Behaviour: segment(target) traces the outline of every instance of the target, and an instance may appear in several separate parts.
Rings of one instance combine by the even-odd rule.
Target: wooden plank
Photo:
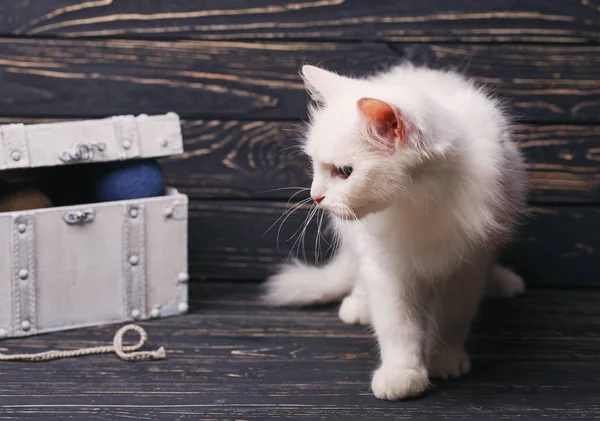
[[[3,34],[79,37],[132,37],[169,38],[190,37],[213,40],[236,39],[297,39],[376,40],[421,42],[442,41],[489,42],[534,42],[573,43],[596,42],[600,32],[598,25],[598,6],[591,1],[564,0],[549,2],[526,0],[508,5],[502,0],[489,0],[485,2],[470,0],[455,0],[450,4],[442,0],[431,0],[416,2],[391,2],[384,0],[372,0],[367,3],[360,0],[256,0],[249,2],[242,0],[221,0],[217,2],[193,2],[178,0],[157,0],[141,3],[106,0],[87,1],[81,0],[45,0],[36,2],[8,1],[0,3],[0,27]]]
[[[194,199],[257,199],[288,200],[297,191],[288,187],[309,187],[311,182],[308,160],[298,151],[301,135],[301,122],[255,121],[183,120],[182,125],[185,154],[161,160],[168,183]],[[530,200],[535,203],[555,203],[600,204],[600,156],[600,126],[546,125],[520,125],[515,127],[515,139],[519,142],[529,164]],[[0,117],[0,125],[20,122],[31,124],[63,120],[52,119],[8,118]],[[301,194],[296,196],[296,201],[307,196]]]
[[[175,111],[188,118],[301,119],[306,116],[306,96],[297,72],[303,63],[320,63],[332,69],[359,75],[407,59],[437,67],[457,67],[492,87],[498,96],[507,100],[513,113],[523,121],[553,122],[598,122],[600,113],[600,82],[597,70],[600,63],[600,46],[491,45],[347,43],[267,43],[184,41],[163,42],[131,40],[97,41],[2,38],[0,42],[0,116],[60,116],[79,117],[112,115],[116,113],[160,113]]]
[[[301,207],[291,215],[279,229],[281,220],[277,222],[288,206],[281,202],[257,201],[191,201],[190,206],[190,263],[192,276],[196,278],[247,279],[261,280],[287,258],[297,256],[310,262],[314,262],[318,214],[312,219],[312,223],[306,231],[304,246],[297,240],[309,211],[307,206]],[[506,250],[504,259],[524,277],[529,285],[600,286],[600,269],[597,263],[599,258],[600,208],[555,207],[531,208],[531,215],[521,232],[519,240]],[[323,239],[319,244],[319,255],[323,255],[330,247]]]
[[[269,420],[292,419],[315,420],[386,420],[409,419],[445,420],[548,419],[595,419],[600,410],[600,400],[595,388],[600,370],[597,302],[600,298],[598,291],[535,290],[516,300],[501,300],[485,303],[468,345],[473,359],[473,370],[467,377],[453,381],[436,381],[434,388],[421,399],[398,403],[379,401],[369,391],[370,376],[377,363],[377,349],[369,331],[363,328],[344,325],[338,320],[335,307],[300,310],[265,308],[256,301],[258,290],[256,284],[192,284],[190,315],[143,323],[154,346],[165,345],[168,357],[165,361],[126,363],[107,355],[32,364],[6,363],[0,365],[0,416],[4,419],[74,419],[213,420]],[[101,326],[34,337],[0,342],[0,352],[37,352],[52,348],[71,349],[111,342],[116,326]]]
[[[162,161],[169,182],[193,198],[206,199],[225,198],[280,199],[287,200],[298,191],[287,187],[309,187],[311,182],[310,164],[299,150],[302,127],[299,123],[254,121],[184,121],[182,126],[185,143],[185,153]],[[600,203],[600,126],[539,125],[524,125],[515,127],[515,138],[519,143],[529,163],[530,200],[540,203],[555,202]],[[309,195],[296,195],[296,201]]]

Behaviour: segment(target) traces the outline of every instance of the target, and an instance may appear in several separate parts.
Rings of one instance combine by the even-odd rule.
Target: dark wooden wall
[[[437,67],[455,67],[491,85],[507,101],[520,124],[515,135],[528,159],[531,188],[531,214],[520,240],[506,252],[506,258],[521,270],[530,285],[600,286],[600,25],[600,3],[596,0],[430,0],[408,1],[370,0],[221,0],[217,1],[149,0],[39,0],[0,1],[0,122],[27,122],[108,116],[113,114],[178,112],[183,119],[186,154],[163,161],[169,182],[190,196],[190,262],[193,278],[259,279],[289,254],[293,241],[286,241],[304,220],[308,209],[302,208],[286,221],[276,245],[277,229],[263,235],[285,209],[291,191],[272,190],[290,186],[309,186],[308,162],[293,153],[298,124],[304,117],[307,99],[297,73],[302,63],[319,63],[336,70],[359,74],[407,59]],[[310,256],[314,247],[314,226],[307,235],[306,250]]]

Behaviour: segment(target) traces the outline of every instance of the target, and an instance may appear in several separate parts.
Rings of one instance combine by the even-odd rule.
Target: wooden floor
[[[473,357],[473,372],[459,381],[435,382],[434,388],[421,399],[405,402],[387,402],[376,400],[369,391],[370,374],[377,362],[375,342],[364,328],[346,326],[337,319],[335,307],[303,310],[265,308],[256,301],[257,284],[220,284],[196,284],[192,288],[192,311],[190,315],[145,323],[153,346],[164,345],[169,353],[166,361],[131,363],[121,362],[111,355],[97,356],[43,363],[0,363],[0,419],[147,420],[382,420],[414,419],[419,420],[578,419],[600,419],[600,397],[597,390],[600,377],[600,291],[548,289],[531,291],[519,299],[488,302],[483,308],[469,347]],[[117,326],[106,326],[0,342],[0,352],[36,352],[52,348],[73,348],[110,342]]]
[[[190,197],[189,266],[192,279],[259,280],[293,252],[294,236],[309,210],[302,207],[280,228],[269,229],[289,205],[290,186],[310,186],[310,162],[292,152],[298,143],[298,124],[307,117],[307,95],[297,70],[304,64],[319,64],[333,71],[360,76],[407,60],[437,68],[455,68],[489,87],[519,122],[514,137],[528,161],[530,213],[518,242],[504,256],[534,288],[519,300],[486,303],[470,342],[474,371],[458,381],[438,382],[424,398],[408,402],[379,402],[369,391],[370,376],[377,363],[376,343],[365,329],[341,324],[334,308],[299,310],[265,308],[256,302],[257,284],[194,283],[190,315],[145,324],[154,346],[164,345],[169,353],[167,361],[126,363],[110,355],[34,364],[0,363],[0,420],[331,420],[600,419],[600,44],[600,0],[436,0],[418,1],[362,0],[222,0],[218,1],[0,0],[0,124],[59,121],[127,114],[176,112],[181,116],[185,153],[162,161],[167,183]],[[34,352],[111,343],[116,325],[0,342],[0,352]],[[315,244],[315,223],[307,233],[307,244]]]

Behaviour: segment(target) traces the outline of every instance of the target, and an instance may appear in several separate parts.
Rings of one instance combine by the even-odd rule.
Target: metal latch
[[[94,210],[90,209],[80,210],[66,212],[63,217],[63,218],[66,223],[71,225],[88,223],[92,222],[95,218]]]
[[[60,156],[60,160],[66,163],[84,161],[92,161],[94,157],[94,151],[96,150],[102,153],[106,148],[106,143],[78,143],[73,146],[67,151],[63,152]]]

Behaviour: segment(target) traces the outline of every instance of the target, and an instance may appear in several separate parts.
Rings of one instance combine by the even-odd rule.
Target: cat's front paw
[[[370,323],[370,316],[368,304],[366,296],[351,294],[345,298],[342,302],[338,313],[341,320],[345,323],[354,325],[359,324],[366,325]]]
[[[464,348],[444,347],[437,348],[430,361],[428,369],[429,373],[432,378],[438,378],[442,379],[457,378],[468,373],[470,370],[470,360]]]
[[[371,386],[374,394],[377,398],[387,400],[395,400],[413,398],[421,395],[428,389],[429,385],[427,371],[425,368],[417,369],[399,366],[386,366],[384,365],[376,370],[373,377]]]

